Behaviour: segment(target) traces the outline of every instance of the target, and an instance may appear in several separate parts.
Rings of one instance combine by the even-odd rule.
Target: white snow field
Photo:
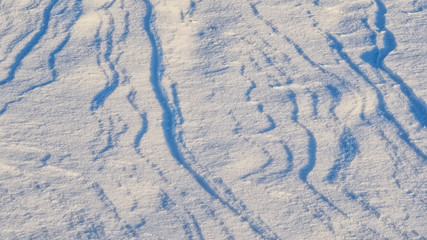
[[[0,239],[366,239],[426,239],[427,235],[427,33],[427,0],[0,0]]]

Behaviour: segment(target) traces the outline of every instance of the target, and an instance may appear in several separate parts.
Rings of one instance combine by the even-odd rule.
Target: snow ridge
[[[51,16],[51,13],[53,8],[58,1],[59,0],[51,0],[47,7],[44,9],[43,14],[43,20],[38,32],[36,32],[28,43],[22,48],[20,52],[16,55],[14,63],[10,66],[10,69],[6,78],[0,81],[0,86],[8,83],[12,81],[15,77],[16,72],[20,66],[22,61],[33,49],[40,41],[47,31],[49,24]]]

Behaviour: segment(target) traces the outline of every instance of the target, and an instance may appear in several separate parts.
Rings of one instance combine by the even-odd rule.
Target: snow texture
[[[426,175],[427,153],[427,45],[426,0],[310,0],[304,1],[204,0],[2,0],[0,6],[0,239],[427,239]]]

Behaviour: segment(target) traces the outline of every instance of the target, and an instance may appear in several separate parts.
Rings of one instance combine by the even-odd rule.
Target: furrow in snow
[[[262,177],[258,180],[258,182],[263,183],[272,182],[276,180],[285,178],[289,173],[293,171],[294,167],[293,160],[293,155],[289,147],[286,145],[282,143],[287,155],[286,162],[286,168],[280,171],[274,172]]]
[[[10,101],[6,103],[2,110],[0,110],[0,115],[5,112],[9,104],[16,102],[21,100],[23,95],[38,88],[43,87],[52,83],[57,80],[58,73],[55,68],[56,58],[55,58],[58,53],[61,52],[68,42],[71,36],[69,32],[71,28],[76,22],[80,17],[82,15],[82,11],[81,6],[79,1],[77,0],[73,5],[72,11],[74,16],[71,20],[65,27],[64,33],[66,33],[65,37],[49,55],[48,60],[48,66],[51,73],[51,79],[45,82],[33,85],[22,91],[17,95],[20,97],[15,100]],[[67,10],[67,6],[63,8],[65,9],[56,15],[60,15]],[[52,21],[52,17],[50,17],[49,20],[44,24],[48,25]],[[18,45],[18,42],[14,43]],[[58,34],[55,34],[55,38],[56,36]]]
[[[148,123],[147,114],[144,112],[141,113],[138,106],[136,105],[135,100],[136,91],[132,90],[131,90],[127,97],[128,101],[131,105],[134,110],[137,111],[141,119],[142,125],[141,123],[141,128],[136,135],[134,140],[134,144],[133,145],[135,150],[140,154],[140,148],[139,150],[141,140],[143,136],[147,133],[148,129]]]
[[[383,47],[379,48],[377,45],[370,51],[366,52],[361,55],[362,60],[363,60],[369,64],[374,68],[384,71],[395,83],[399,85],[401,92],[405,95],[409,102],[411,112],[414,116],[415,120],[423,127],[427,127],[427,104],[423,100],[416,96],[412,88],[404,82],[405,81],[384,64],[384,60],[390,53],[396,49],[397,45],[394,35],[390,30],[386,28],[386,19],[385,15],[387,11],[386,7],[383,2],[379,0],[375,0],[377,7],[375,25],[377,29],[374,31],[367,26],[373,33],[373,39],[375,44],[377,44],[376,39],[378,35],[382,35]]]
[[[136,237],[139,235],[138,234],[132,226],[126,223],[126,221],[120,217],[117,208],[114,204],[108,197],[103,188],[96,182],[91,185],[90,189],[95,191],[100,200],[105,206],[106,210],[112,214],[116,222],[120,223],[121,227],[119,230],[122,232],[124,236],[131,237]]]
[[[336,119],[334,120],[338,120],[338,118],[335,112],[336,107],[338,106],[341,100],[342,95],[340,91],[337,88],[330,84],[326,85],[326,88],[329,92],[332,98],[332,102],[329,111],[333,116]]]
[[[113,39],[113,35],[115,30],[113,18],[110,13],[110,19],[109,26],[107,32],[105,41],[106,43],[106,50],[102,58],[98,55],[98,61],[100,64],[103,60],[108,67],[110,74],[107,74],[108,81],[105,86],[101,91],[96,94],[92,101],[91,106],[91,111],[96,111],[99,107],[103,106],[103,105],[106,100],[117,88],[119,84],[119,74],[116,69],[114,62],[110,59],[114,46]],[[101,41],[100,37],[98,41]]]
[[[6,112],[8,108],[9,105],[14,103],[17,102],[18,102],[22,100],[22,97],[19,98],[11,101],[10,101],[4,104],[4,106],[1,110],[0,108],[0,116]]]
[[[183,124],[184,119],[183,118],[180,106],[180,103],[177,90],[176,88],[177,84],[175,83],[171,85],[172,94],[174,109],[173,107],[173,111],[177,119],[176,124],[179,124],[177,125]]]
[[[359,147],[356,139],[348,128],[345,128],[339,140],[339,144],[340,154],[339,158],[335,160],[335,162],[333,166],[330,170],[326,178],[330,183],[332,183],[336,180],[337,180],[339,173],[341,170],[345,170],[354,159],[359,152]]]
[[[299,171],[299,176],[300,180],[304,182],[311,191],[321,200],[325,202],[333,209],[337,211],[342,215],[347,217],[347,214],[345,213],[331,202],[328,198],[321,193],[309,182],[307,178],[311,171],[315,168],[316,162],[317,147],[317,143],[316,139],[313,134],[306,126],[299,122],[298,117],[299,110],[296,98],[296,94],[291,90],[287,93],[288,100],[293,104],[293,109],[291,117],[292,121],[305,130],[308,138],[307,148],[307,152],[308,156],[307,162]]]
[[[248,103],[251,99],[250,95],[252,91],[256,88],[256,83],[255,85],[254,81],[251,81],[251,85],[248,89],[245,94],[246,98],[246,100]]]
[[[255,232],[265,239],[278,239],[277,235],[266,225],[260,220],[255,219],[240,210],[243,207],[239,204],[235,206],[224,198],[220,196],[218,192],[209,184],[207,180],[196,172],[186,160],[178,145],[176,133],[176,120],[172,108],[169,103],[167,95],[161,85],[162,71],[161,67],[162,55],[161,50],[157,38],[151,25],[153,16],[153,4],[148,0],[143,0],[146,5],[146,14],[143,20],[143,26],[148,36],[152,48],[151,63],[150,72],[151,70],[150,80],[153,90],[160,105],[163,111],[163,115],[162,126],[165,139],[171,154],[179,164],[183,166],[192,176],[201,187],[214,198],[218,200],[235,214],[241,216],[241,220],[248,223],[254,232]],[[226,187],[226,191],[231,195],[231,190]]]
[[[59,0],[51,0],[47,7],[44,9],[43,14],[43,20],[38,32],[34,34],[34,35],[31,39],[16,56],[15,59],[14,63],[9,67],[10,69],[6,78],[0,81],[0,86],[8,83],[12,81],[15,77],[15,75],[17,71],[21,65],[23,59],[30,54],[34,47],[36,46],[47,31],[49,24],[51,16],[51,13],[53,8],[58,1]]]
[[[262,172],[266,170],[265,169],[273,163],[274,159],[271,155],[267,150],[263,149],[264,154],[268,157],[268,160],[261,166],[256,170],[252,172],[246,174],[239,179],[241,179],[243,180],[251,176]]]
[[[343,50],[343,46],[335,37],[328,33],[327,36],[332,41],[331,48],[335,49],[337,53],[349,66],[354,72],[358,75],[375,91],[378,103],[377,106],[378,113],[388,120],[390,122],[397,128],[399,137],[420,157],[425,161],[427,160],[427,155],[424,154],[411,140],[408,133],[404,129],[401,124],[397,121],[394,115],[388,110],[384,97],[381,92],[378,88],[366,75],[350,58]]]
[[[329,76],[339,81],[339,82],[344,84],[344,86],[347,84],[345,80],[336,74],[329,71],[311,59],[307,54],[295,41],[285,34],[281,33],[276,26],[274,26],[271,22],[267,20],[261,15],[257,9],[256,5],[259,3],[253,4],[249,3],[253,11],[255,17],[261,21],[267,26],[270,28],[272,33],[280,36],[289,44],[295,49],[296,53],[300,56],[313,67],[320,71],[320,72]],[[285,75],[282,70],[275,68],[279,71],[279,75],[283,76]],[[268,61],[269,58],[265,56]]]
[[[34,90],[38,88],[46,86],[52,83],[57,80],[57,78],[58,74],[56,69],[55,68],[55,55],[62,51],[65,46],[68,42],[70,38],[70,34],[67,34],[67,35],[63,41],[49,54],[48,64],[51,72],[51,78],[50,80],[40,84],[34,85],[25,90],[20,93],[20,95],[22,95],[26,93]]]
[[[315,117],[319,114],[318,109],[319,101],[319,97],[316,92],[312,93],[311,92],[311,97],[313,109],[313,114],[311,114]]]

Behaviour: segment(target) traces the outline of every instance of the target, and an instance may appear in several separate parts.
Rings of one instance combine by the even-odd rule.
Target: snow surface
[[[0,162],[0,239],[427,239],[426,175],[427,149],[427,21],[425,0],[238,0],[0,0]]]

